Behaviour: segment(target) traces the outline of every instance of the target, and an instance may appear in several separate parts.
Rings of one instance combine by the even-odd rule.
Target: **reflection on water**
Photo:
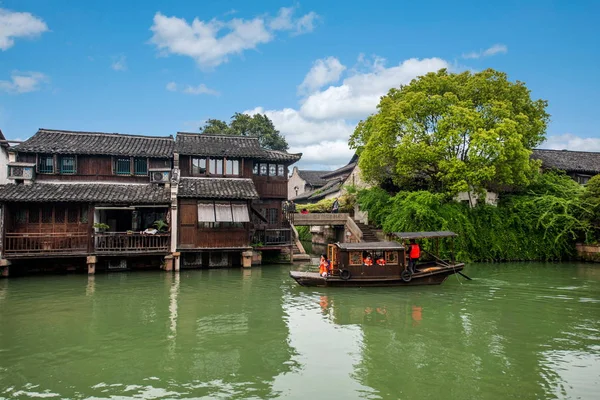
[[[453,277],[439,287],[328,289],[299,287],[287,275],[289,266],[231,270],[184,271],[180,274],[156,273],[124,273],[92,276],[32,277],[0,281],[0,398],[65,398],[84,399],[139,398],[148,399],[171,398],[360,398],[479,399],[522,398],[595,399],[600,391],[600,267],[589,265],[538,264],[469,265],[468,274],[476,279],[470,283]]]

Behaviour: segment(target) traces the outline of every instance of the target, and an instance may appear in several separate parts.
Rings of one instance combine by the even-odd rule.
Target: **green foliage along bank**
[[[460,235],[455,241],[456,258],[462,261],[490,261],[541,260],[545,261],[566,259],[575,255],[575,241],[595,241],[596,233],[592,222],[594,218],[594,208],[585,189],[564,174],[551,172],[540,175],[522,192],[503,195],[497,207],[483,204],[473,208],[455,201],[449,195],[425,191],[403,192],[391,195],[380,188],[367,189],[359,192],[358,199],[361,209],[369,212],[370,222],[379,226],[386,232],[451,230]]]

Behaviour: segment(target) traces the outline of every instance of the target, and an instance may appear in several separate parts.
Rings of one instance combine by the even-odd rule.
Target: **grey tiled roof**
[[[298,175],[309,184],[315,188],[321,187],[327,183],[327,180],[322,178],[323,175],[328,173],[331,171],[324,171],[302,170],[298,170]]]
[[[301,158],[301,154],[290,154],[286,152],[265,149],[261,148],[257,137],[251,137],[224,135],[215,135],[177,132],[175,151],[183,155],[212,156],[250,158],[267,161],[272,161],[285,163],[298,161]]]
[[[81,132],[59,130],[39,129],[35,135],[12,149],[21,152],[28,152],[58,154],[91,154],[121,156],[131,156],[165,158],[172,158],[175,142],[172,136],[163,137],[127,135],[115,133]]]
[[[86,202],[120,204],[170,204],[170,189],[154,184],[132,184],[126,185],[122,184],[78,183],[35,183],[30,185],[16,184],[8,184],[0,187],[0,201],[13,202]]]
[[[328,195],[335,193],[341,190],[343,184],[343,180],[333,179],[328,181],[326,185],[318,189],[303,193],[300,195],[292,199],[299,204],[304,203],[311,203],[316,202],[324,198]]]
[[[243,178],[188,178],[180,178],[178,193],[178,197],[215,199],[258,199],[259,196],[252,180]]]
[[[600,173],[600,152],[590,152],[578,151],[558,150],[534,149],[531,157],[542,161],[542,167],[549,169],[553,168],[569,172],[585,172],[593,174],[597,174]]]

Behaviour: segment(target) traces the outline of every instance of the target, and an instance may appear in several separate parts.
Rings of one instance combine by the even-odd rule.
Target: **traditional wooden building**
[[[551,169],[562,170],[574,180],[581,184],[586,184],[591,177],[600,173],[600,152],[574,151],[562,150],[534,149],[531,158],[541,160],[543,169],[547,170]]]
[[[34,266],[38,269],[58,260],[61,266],[71,268],[88,265],[90,273],[96,269],[120,269],[138,265],[161,265],[171,257],[170,207],[171,203],[170,179],[174,144],[174,137],[153,137],[117,134],[40,129],[34,136],[21,144],[9,149],[8,178],[12,182],[0,188],[0,197],[4,210],[2,222],[3,243],[1,263],[3,267],[10,265]]]
[[[181,253],[181,267],[238,265],[243,253],[253,248],[260,251],[291,251],[292,241],[290,224],[282,212],[282,202],[287,199],[288,166],[299,160],[302,155],[263,149],[256,137],[178,133],[176,143],[174,159],[181,175],[177,192],[178,204],[178,233],[177,253]]]

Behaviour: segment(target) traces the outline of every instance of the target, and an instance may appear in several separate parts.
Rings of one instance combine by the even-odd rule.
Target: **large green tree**
[[[392,89],[380,101],[377,113],[360,122],[350,138],[350,144],[360,155],[359,165],[366,179],[380,183],[391,179],[396,185],[403,186],[418,180],[427,182],[433,190],[454,193],[470,190],[500,189],[527,185],[539,166],[538,162],[530,159],[531,149],[543,142],[549,115],[546,111],[547,102],[543,100],[532,100],[528,88],[521,82],[510,82],[505,74],[491,69],[476,73],[466,72],[455,74],[444,69],[415,79],[408,85]]]
[[[234,113],[229,124],[224,121],[216,119],[209,119],[204,126],[200,128],[201,133],[210,134],[221,134],[245,136],[258,136],[261,146],[268,149],[285,151],[289,148],[286,140],[275,127],[272,121],[265,114],[257,114],[251,115],[240,113]]]

